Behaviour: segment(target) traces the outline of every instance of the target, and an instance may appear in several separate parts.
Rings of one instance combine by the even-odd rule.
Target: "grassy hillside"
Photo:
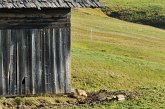
[[[165,1],[163,0],[101,0],[106,7],[103,8],[103,10],[107,15],[124,20],[133,22],[145,24],[150,25],[161,28],[165,28]]]
[[[157,28],[130,23],[107,17],[99,10],[95,9],[77,9],[73,10],[72,17],[72,47],[71,51],[72,61],[72,83],[73,87],[83,89],[89,91],[96,91],[100,89],[117,90],[138,90],[142,96],[134,101],[120,103],[118,104],[114,103],[110,105],[113,107],[124,107],[134,106],[147,107],[165,107],[165,97],[165,57],[165,30],[157,29]]]
[[[133,7],[137,7],[150,6],[157,5],[161,6],[165,6],[165,1],[163,0],[99,0],[102,2],[108,4],[106,5],[112,4],[125,5]],[[110,2],[109,3],[109,4],[106,3]]]

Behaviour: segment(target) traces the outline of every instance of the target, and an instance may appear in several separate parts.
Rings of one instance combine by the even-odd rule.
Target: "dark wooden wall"
[[[46,93],[69,93],[71,88],[70,81],[70,49],[70,9],[46,9],[42,11],[34,10],[24,10],[24,12],[21,10],[11,10],[13,11],[8,10],[5,12],[9,13],[2,16],[3,10],[0,11],[0,71],[0,95],[4,96],[17,95],[43,94]]]
[[[61,27],[65,26],[70,23],[70,13],[71,9],[69,8],[57,8],[51,9],[53,8],[48,8],[40,10],[36,9],[27,9],[21,8],[23,9],[0,9],[0,27],[1,29],[12,28],[44,28],[52,26],[55,27]]]

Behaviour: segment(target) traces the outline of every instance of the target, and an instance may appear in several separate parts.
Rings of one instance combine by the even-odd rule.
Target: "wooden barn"
[[[70,72],[70,26],[71,8],[79,7],[82,8],[82,7],[95,8],[100,7],[100,3],[96,0],[0,0],[0,96],[6,96],[29,95],[35,94],[38,95],[48,93],[48,94],[55,93],[53,94],[65,93],[69,93],[71,89]]]

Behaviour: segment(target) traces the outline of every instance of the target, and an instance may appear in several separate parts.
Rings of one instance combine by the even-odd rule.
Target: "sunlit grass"
[[[73,87],[80,88],[89,91],[96,91],[101,89],[116,90],[136,90],[139,94],[137,98],[133,100],[121,102],[106,103],[106,102],[101,105],[100,108],[117,108],[121,109],[130,108],[134,109],[143,108],[155,108],[153,109],[161,108],[165,108],[165,43],[165,30],[147,26],[126,22],[127,21],[145,24],[150,25],[161,28],[165,28],[164,24],[165,14],[165,0],[100,0],[106,7],[102,9],[106,14],[111,16],[116,13],[120,16],[115,18],[118,18],[126,21],[122,21],[108,17],[102,14],[101,10],[85,9],[78,9],[73,11],[72,20],[72,51],[71,49],[72,57],[72,83]]]
[[[97,9],[97,14],[93,14],[96,10],[91,9],[85,10],[81,9],[73,10],[72,19],[72,47],[71,51],[72,61],[72,87],[83,89],[89,91],[97,91],[101,89],[116,90],[133,90],[137,88],[143,88],[145,87],[153,89],[153,87],[158,87],[162,86],[161,94],[163,90],[165,78],[165,30],[158,29],[153,27],[130,23],[107,17],[108,16],[103,16],[101,11]],[[138,100],[144,100],[140,105],[144,105],[146,107],[150,105],[152,108],[155,102],[149,101],[148,105],[144,99],[150,100],[152,99],[147,91],[142,94],[148,94],[146,99],[144,95],[135,101],[127,102],[119,104],[113,103],[112,106],[104,104],[103,107],[110,106],[114,107],[119,106],[126,105],[131,107],[131,102],[135,103],[139,102]],[[151,96],[155,96],[154,100],[158,99],[157,95],[151,94]],[[136,107],[133,103],[132,105]]]

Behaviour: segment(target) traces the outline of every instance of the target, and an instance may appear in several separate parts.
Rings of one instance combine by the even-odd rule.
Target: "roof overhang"
[[[99,1],[97,0],[0,0],[0,8],[9,8],[7,9],[16,8],[35,8],[39,9],[46,8],[77,8],[75,7],[84,8],[97,8],[101,7],[101,5]]]

